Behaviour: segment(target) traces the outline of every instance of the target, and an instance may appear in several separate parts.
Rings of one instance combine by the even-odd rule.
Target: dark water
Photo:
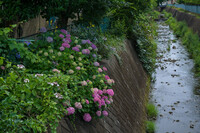
[[[171,30],[170,30],[168,25],[164,24],[164,22],[158,22],[159,27],[157,31],[158,33],[158,46],[157,53],[158,51],[157,64],[156,62],[157,67],[156,72],[154,75],[155,81],[152,85],[153,89],[151,94],[152,96],[151,101],[157,106],[159,113],[156,122],[157,129],[155,133],[200,133],[200,96],[194,94],[194,89],[197,85],[198,81],[194,78],[194,74],[192,70],[194,66],[193,60],[189,58],[189,54],[179,40],[175,36]]]

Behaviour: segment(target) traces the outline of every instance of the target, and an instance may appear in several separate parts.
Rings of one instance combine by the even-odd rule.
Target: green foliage
[[[156,25],[153,21],[151,17],[152,16],[148,16],[145,14],[141,14],[136,20],[134,24],[132,37],[131,37],[132,39],[137,41],[137,45],[136,46],[139,57],[141,62],[142,62],[145,69],[148,73],[150,76],[154,70],[155,66],[155,62],[156,54],[157,45],[154,41],[154,37],[156,34]]]
[[[178,1],[178,2],[186,4],[198,4],[196,5],[200,4],[200,0],[182,0]]]
[[[120,34],[120,28],[124,26],[118,27],[118,29],[115,28],[117,27],[111,27],[109,31],[103,33],[98,26],[92,25],[91,25],[87,27],[82,25],[78,25],[76,26],[72,26],[71,30],[71,34],[75,36],[79,36],[80,39],[88,39],[95,43],[97,45],[98,49],[98,54],[103,58],[108,59],[112,54],[117,52],[116,49],[118,50],[119,49],[124,46],[125,36],[125,32],[124,34],[122,30]]]
[[[0,106],[1,110],[0,115],[1,122],[0,123],[0,130],[3,132],[32,132],[30,131],[37,132],[43,132],[47,131],[48,123],[53,131],[55,131],[58,125],[59,120],[63,117],[66,112],[65,108],[62,104],[66,101],[70,99],[69,95],[71,91],[66,87],[69,82],[69,76],[61,74],[47,75],[38,75],[27,74],[25,70],[12,70],[9,75],[6,79],[0,78],[0,102],[1,100]],[[64,98],[56,98],[55,94],[60,94]],[[56,83],[60,85],[58,86],[54,85],[50,85],[50,83]]]
[[[63,29],[53,33],[48,32],[39,36],[40,39],[28,45],[25,49],[38,58],[35,62],[31,62],[27,57],[27,55],[19,59],[21,64],[25,64],[26,70],[23,65],[19,65],[11,67],[11,63],[6,61],[4,57],[0,57],[1,73],[2,77],[0,77],[0,106],[1,110],[0,115],[1,122],[0,123],[0,131],[17,132],[46,132],[48,127],[50,127],[52,132],[55,132],[61,118],[66,114],[70,119],[73,115],[78,114],[83,116],[85,113],[89,113],[92,118],[101,118],[105,115],[96,116],[96,111],[105,111],[107,107],[109,107],[112,102],[112,96],[114,95],[111,88],[115,81],[111,79],[106,74],[107,69],[99,65],[97,61],[101,61],[101,57],[97,55],[98,48],[89,40],[83,40],[69,34]],[[101,103],[94,100],[94,97],[97,92],[100,97]],[[74,112],[70,115],[68,109],[73,107]],[[87,53],[82,52],[87,48]],[[77,102],[81,106],[77,107]],[[20,55],[24,52],[21,50]],[[106,92],[111,90],[111,93]]]
[[[151,121],[146,121],[146,132],[149,133],[154,133],[155,131],[155,127],[156,129],[155,123]]]
[[[158,111],[154,104],[147,104],[147,114],[149,118],[156,118],[158,114]]]
[[[199,70],[200,64],[200,54],[199,56],[200,48],[200,42],[199,37],[196,33],[192,33],[194,32],[189,28],[188,27],[186,23],[187,22],[180,22],[176,21],[176,19],[172,17],[171,17],[165,22],[170,25],[170,26],[174,31],[176,35],[182,39],[183,45],[185,45],[187,47],[188,51],[191,55],[193,59],[194,59],[196,72],[197,76],[200,76],[200,68]],[[169,14],[167,13],[165,12],[165,14]]]

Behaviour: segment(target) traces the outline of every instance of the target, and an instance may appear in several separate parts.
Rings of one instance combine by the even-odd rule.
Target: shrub
[[[154,133],[155,131],[155,123],[151,121],[147,121],[146,124],[146,132],[149,133]]]
[[[158,114],[158,111],[156,107],[154,107],[156,106],[152,104],[148,104],[147,107],[147,114],[149,118],[156,118]]]
[[[1,77],[0,88],[1,90],[0,95],[1,109],[0,119],[2,119],[0,130],[4,131],[19,132],[45,132],[49,126],[53,132],[55,131],[59,121],[64,114],[70,117],[76,114],[80,114],[87,123],[94,118],[101,118],[108,115],[107,109],[113,101],[112,97],[114,94],[112,87],[115,81],[106,74],[107,69],[97,62],[101,60],[97,53],[98,47],[89,40],[84,40],[74,36],[71,36],[67,31],[62,29],[53,33],[48,32],[39,36],[40,40],[28,45],[27,50],[32,54],[39,58],[34,63],[30,61],[31,59],[25,57],[19,59],[22,65],[17,65],[17,67],[4,67],[9,73],[9,75],[4,75],[4,78]],[[4,66],[5,62],[1,56],[0,66]]]

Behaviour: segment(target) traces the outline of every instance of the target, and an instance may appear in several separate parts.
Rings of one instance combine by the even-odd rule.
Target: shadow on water
[[[198,85],[199,81],[195,78],[194,73],[192,70],[194,66],[193,60],[189,58],[189,54],[182,44],[180,40],[179,41],[170,29],[169,26],[165,24],[163,20],[166,20],[161,18],[160,21],[157,22],[159,27],[157,31],[158,32],[157,45],[158,43],[157,50],[157,61],[156,66],[157,66],[155,74],[153,76],[155,77],[155,81],[152,85],[151,100],[157,107],[159,111],[159,115],[156,121],[157,130],[155,131],[158,133],[200,133],[200,96],[195,94],[200,94],[199,90],[200,86]]]

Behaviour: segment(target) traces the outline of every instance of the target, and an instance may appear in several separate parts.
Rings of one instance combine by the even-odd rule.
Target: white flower
[[[25,79],[24,82],[27,83],[29,82],[29,79]]]
[[[43,76],[43,74],[35,74],[35,77],[39,77]]]
[[[25,66],[24,65],[18,64],[17,67],[21,69],[25,68]]]
[[[55,95],[54,93],[55,97],[59,99],[63,99],[63,96],[59,93],[55,93]]]

